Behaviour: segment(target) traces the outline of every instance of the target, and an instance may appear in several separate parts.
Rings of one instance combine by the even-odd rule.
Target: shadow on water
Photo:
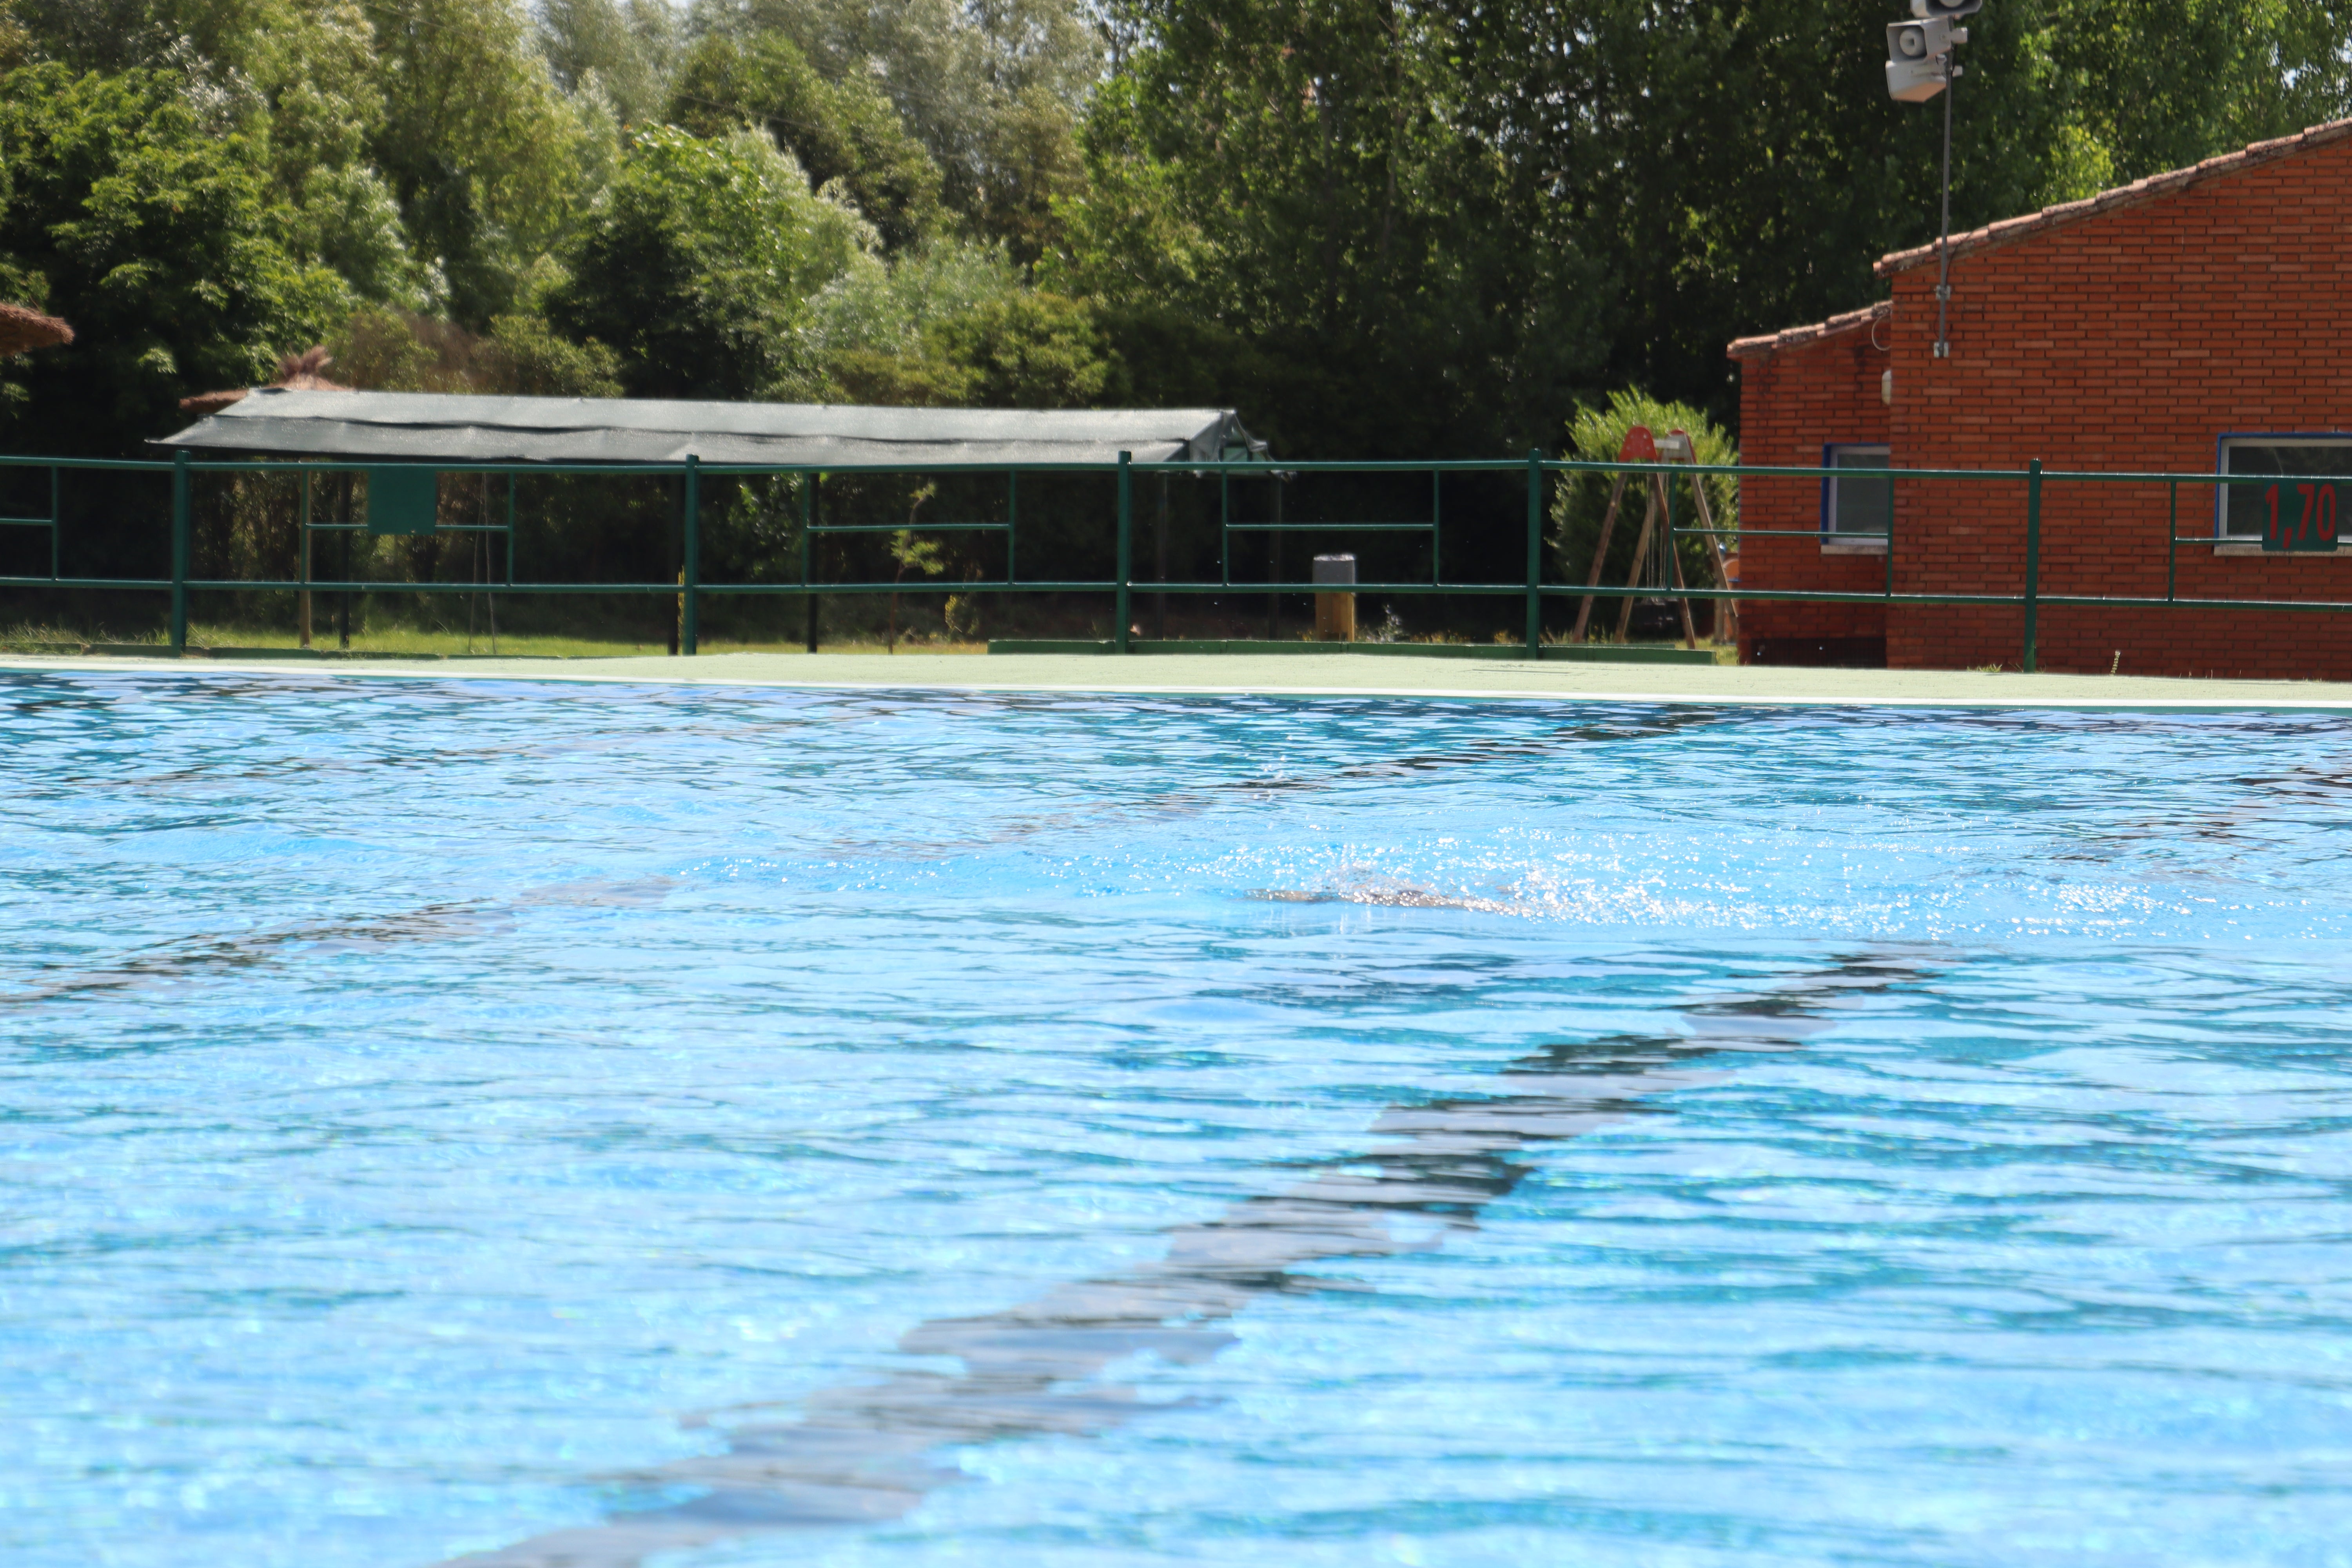
[[[160,944],[100,967],[39,966],[32,973],[55,977],[0,993],[0,1007],[105,994],[246,971],[294,957],[383,950],[425,942],[445,942],[497,933],[512,928],[521,911],[536,908],[634,908],[659,904],[679,883],[671,877],[627,880],[588,879],[532,889],[509,899],[457,900],[424,905],[393,914],[299,922],[216,939]]]
[[[925,1321],[900,1338],[901,1352],[961,1360],[961,1373],[901,1372],[882,1382],[823,1390],[799,1402],[796,1419],[719,1424],[711,1417],[766,1409],[746,1405],[696,1419],[724,1436],[727,1449],[613,1479],[646,1488],[701,1490],[700,1496],[450,1560],[444,1568],[634,1568],[651,1555],[765,1531],[878,1523],[909,1513],[929,1491],[967,1478],[932,1457],[941,1448],[1019,1437],[1092,1435],[1166,1407],[1101,1374],[1122,1358],[1147,1353],[1176,1365],[1204,1363],[1236,1339],[1223,1325],[1256,1300],[1283,1292],[1331,1290],[1332,1281],[1296,1271],[1320,1261],[1433,1250],[1452,1232],[1474,1229],[1484,1208],[1510,1194],[1533,1168],[1516,1153],[1659,1110],[1649,1098],[1716,1080],[1720,1072],[1696,1070],[1730,1052],[1780,1050],[1823,1026],[1840,1003],[1911,984],[1922,972],[1902,958],[1873,954],[1686,1011],[1686,1037],[1618,1037],[1545,1047],[1500,1071],[1502,1093],[1391,1106],[1368,1131],[1384,1141],[1293,1186],[1236,1203],[1217,1218],[1170,1230],[1166,1257],[1149,1266],[1060,1286],[1034,1300],[991,1314]]]

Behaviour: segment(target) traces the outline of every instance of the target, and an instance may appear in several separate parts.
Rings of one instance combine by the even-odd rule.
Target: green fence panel
[[[370,535],[431,535],[436,529],[438,471],[426,467],[402,465],[366,468],[366,525]]]

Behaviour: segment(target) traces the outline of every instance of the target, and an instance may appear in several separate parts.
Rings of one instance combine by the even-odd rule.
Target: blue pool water
[[[429,1564],[2319,1564],[2352,1561],[2351,725],[2342,719],[1767,712],[1562,703],[792,692],[424,681],[16,675],[0,695],[0,1560],[19,1568],[424,1568]]]

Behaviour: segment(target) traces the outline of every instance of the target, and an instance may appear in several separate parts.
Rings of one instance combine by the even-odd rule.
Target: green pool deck
[[[1874,670],[1479,658],[1365,658],[1356,654],[923,654],[730,653],[688,658],[661,656],[580,658],[476,657],[334,658],[289,652],[167,658],[113,655],[0,656],[0,670],[93,673],[167,672],[206,678],[233,673],[286,678],[511,679],[824,689],[1248,694],[1293,696],[1599,700],[1718,705],[2256,711],[2352,711],[2352,683],[2201,679],[1952,671]]]

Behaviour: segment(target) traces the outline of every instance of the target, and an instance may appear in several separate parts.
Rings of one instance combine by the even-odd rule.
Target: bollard
[[[1315,595],[1315,640],[1322,642],[1353,642],[1355,635],[1356,600],[1355,593],[1325,591],[1327,585],[1353,584],[1358,581],[1356,557],[1349,553],[1314,556],[1312,578],[1318,590]]]

